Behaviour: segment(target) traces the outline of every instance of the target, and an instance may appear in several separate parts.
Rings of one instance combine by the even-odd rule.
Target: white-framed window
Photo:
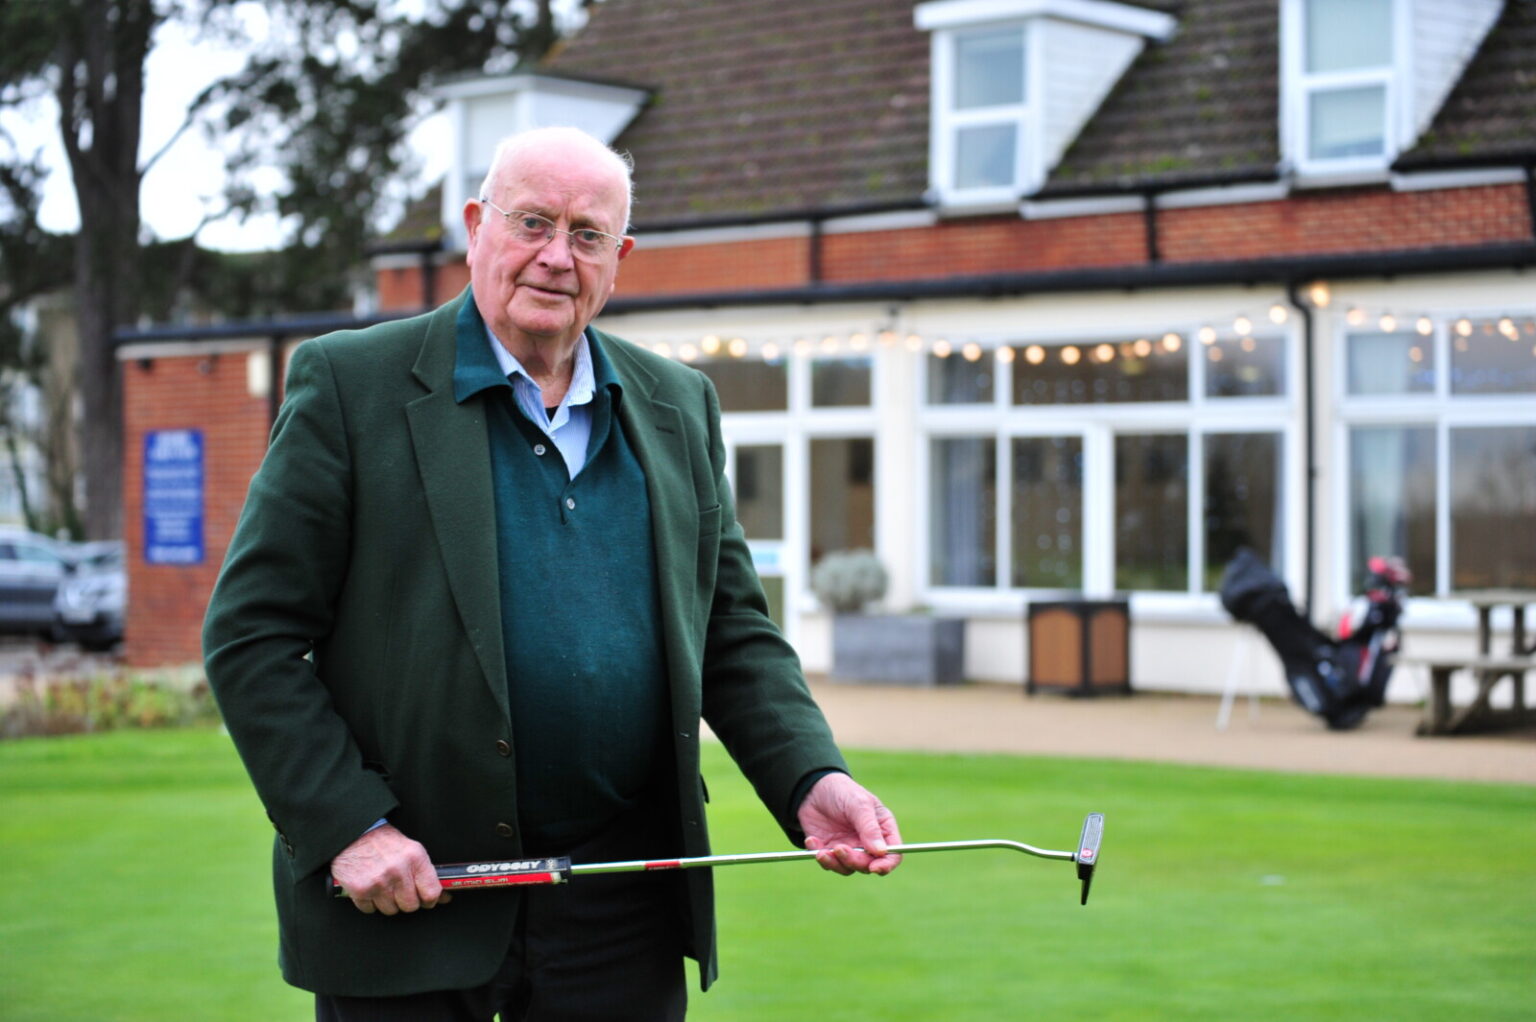
[[[1411,593],[1442,598],[1464,589],[1536,587],[1536,309],[1523,314],[1423,315],[1414,326],[1390,331],[1363,328],[1346,331],[1341,347],[1339,448],[1345,459],[1343,476],[1350,483],[1339,495],[1345,527],[1347,576],[1334,583],[1357,592],[1369,556],[1402,556],[1412,573]]]
[[[800,607],[808,597],[810,569],[826,554],[846,549],[876,549],[877,427],[874,403],[879,362],[868,353],[824,350],[808,340],[776,350],[773,356],[734,357],[727,352],[696,358],[689,363],[712,378],[719,396],[730,473],[737,503],[737,513],[776,620],[795,642]]]
[[[1016,202],[1030,184],[1028,152],[1033,98],[1028,83],[1030,25],[1024,22],[935,32],[932,43],[933,97],[930,153],[932,182],[942,202],[952,205],[1005,205]]]
[[[1282,0],[1282,112],[1287,155],[1303,178],[1382,174],[1403,145],[1403,107],[1408,101],[1406,68],[1409,62],[1408,5],[1402,0]]]
[[[926,521],[925,584],[931,595],[1070,590],[1192,596],[1216,592],[1223,567],[1240,546],[1250,546],[1278,567],[1287,559],[1287,479],[1295,479],[1292,398],[1294,345],[1286,332],[1201,338],[1198,332],[1165,328],[1142,336],[1094,335],[1080,338],[973,342],[956,351],[927,355],[922,373],[920,472]]]

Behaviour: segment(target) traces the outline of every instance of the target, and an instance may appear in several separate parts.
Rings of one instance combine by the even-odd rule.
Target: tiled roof
[[[1217,178],[1276,177],[1280,158],[1278,134],[1278,0],[1183,0],[1140,4],[1173,14],[1178,20],[1177,33],[1166,43],[1149,42],[1053,170],[1041,196],[1114,185],[1162,185]]]
[[[653,102],[614,143],[636,160],[635,222],[640,226],[787,212],[887,204],[916,204],[927,187],[929,36],[914,27],[911,0],[612,0],[593,6],[588,25],[545,62],[552,71],[627,81],[656,90]]]
[[[1396,162],[1399,168],[1458,160],[1473,163],[1491,158],[1518,156],[1530,159],[1536,156],[1536,0],[1507,0],[1500,18],[1418,144]]]

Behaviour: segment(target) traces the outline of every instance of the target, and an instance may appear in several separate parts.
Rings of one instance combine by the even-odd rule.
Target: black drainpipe
[[[1533,238],[1536,238],[1536,163],[1527,163],[1523,166],[1524,172],[1528,210]]]
[[[823,279],[823,254],[824,220],[819,216],[813,216],[810,220],[810,233],[808,239],[808,265],[807,269],[808,283],[812,285],[819,285]]]
[[[1303,613],[1309,614],[1314,604],[1314,567],[1316,519],[1315,499],[1317,470],[1316,459],[1316,387],[1313,370],[1315,358],[1314,320],[1311,307],[1303,301],[1299,293],[1299,284],[1295,279],[1286,283],[1286,292],[1289,302],[1300,313],[1303,329],[1303,355],[1302,376],[1304,392],[1304,455],[1305,471],[1304,494],[1304,598]]]
[[[269,375],[268,412],[269,418],[268,433],[275,424],[283,396],[281,392],[283,344],[286,336],[282,334],[272,334],[269,339],[268,349],[269,365]]]
[[[1160,253],[1156,199],[1159,191],[1154,188],[1147,188],[1142,193],[1144,205],[1143,210],[1146,244],[1146,256],[1148,263],[1156,264],[1160,262]]]

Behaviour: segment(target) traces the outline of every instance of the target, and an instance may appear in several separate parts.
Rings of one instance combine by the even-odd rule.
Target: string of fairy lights
[[[1251,353],[1266,338],[1274,340],[1295,314],[1292,308],[1276,301],[1263,308],[1249,309],[1187,327],[1121,341],[1049,343],[960,339],[899,329],[895,315],[874,329],[756,338],[708,333],[696,339],[656,341],[650,345],[656,354],[686,362],[757,359],[771,364],[790,358],[858,358],[882,349],[976,363],[988,357],[1005,364],[1021,359],[1035,366],[1053,358],[1068,366],[1178,354],[1188,344],[1203,345],[1212,361],[1220,361],[1226,344],[1234,344]],[[1509,341],[1530,343],[1532,357],[1536,357],[1536,313],[1456,314],[1349,305],[1342,317],[1350,330],[1433,338],[1439,322],[1445,322],[1457,350],[1466,351],[1475,335],[1501,336]],[[1309,303],[1320,312],[1332,308],[1332,296],[1327,284],[1315,283],[1306,290]]]

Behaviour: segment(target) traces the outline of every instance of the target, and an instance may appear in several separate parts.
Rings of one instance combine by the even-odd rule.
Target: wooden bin
[[[1129,601],[1124,599],[1066,599],[1031,603],[1027,609],[1028,667],[1026,694],[1033,694],[1042,689],[1066,692],[1073,695],[1128,694],[1132,689],[1129,674]]]

